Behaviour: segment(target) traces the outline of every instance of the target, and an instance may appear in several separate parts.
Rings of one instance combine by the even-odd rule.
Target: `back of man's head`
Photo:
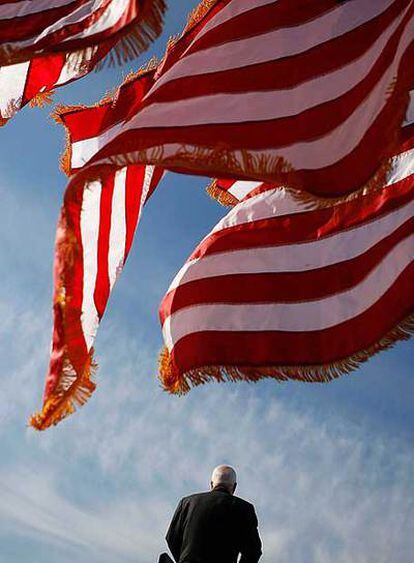
[[[225,465],[220,465],[215,468],[212,473],[211,480],[211,489],[215,489],[218,487],[226,489],[229,493],[233,494],[236,488],[237,484],[237,478],[235,470],[231,466]]]

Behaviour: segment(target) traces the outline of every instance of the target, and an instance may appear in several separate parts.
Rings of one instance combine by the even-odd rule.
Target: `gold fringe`
[[[45,91],[37,93],[30,101],[29,104],[30,107],[38,107],[42,108],[52,103],[53,102],[54,90],[49,90],[51,91]]]
[[[229,192],[218,185],[218,181],[215,179],[207,186],[206,191],[210,197],[218,202],[222,205],[226,207],[232,207],[239,203],[239,200]]]
[[[59,166],[61,170],[65,175],[70,176],[71,174],[71,165],[72,153],[70,131],[66,126],[62,118],[62,115],[70,111],[78,109],[86,109],[79,106],[66,106],[59,104],[54,109],[51,113],[50,116],[56,123],[63,126],[65,134],[64,149],[59,159]]]
[[[127,34],[122,37],[105,58],[97,66],[98,71],[106,66],[112,66],[121,65],[134,59],[147,50],[153,41],[158,38],[163,29],[163,18],[166,11],[166,5],[165,0],[146,0],[141,14],[137,23],[133,24]]]
[[[393,168],[395,156],[384,161],[369,182],[359,189],[347,195],[336,197],[323,197],[312,194],[294,188],[283,186],[278,186],[288,192],[297,201],[309,210],[329,208],[339,204],[349,202],[371,193],[377,192],[386,187],[387,178]],[[238,199],[227,191],[218,185],[218,182],[215,178],[206,188],[208,195],[217,201],[222,205],[228,207],[233,207],[239,203]]]
[[[182,395],[187,393],[193,387],[212,381],[220,382],[231,381],[239,381],[256,382],[264,378],[272,378],[280,382],[291,380],[297,380],[312,383],[326,383],[354,371],[376,354],[392,347],[399,341],[408,340],[414,333],[414,314],[411,314],[378,342],[367,349],[356,353],[349,357],[330,364],[322,365],[294,366],[282,366],[278,367],[272,366],[242,367],[225,365],[221,366],[208,366],[197,368],[181,374],[176,366],[172,362],[170,354],[166,348],[161,351],[159,359],[159,379],[164,390],[172,394]]]
[[[372,192],[378,191],[384,188],[396,157],[394,156],[387,156],[383,160],[376,172],[364,186],[349,194],[336,197],[325,197],[316,195],[302,190],[297,187],[293,177],[294,169],[290,165],[290,170],[286,168],[286,185],[281,186],[288,190],[295,199],[309,209],[320,209],[332,207],[340,203],[348,202]],[[393,154],[398,144],[400,137],[400,126],[403,121],[406,114],[410,98],[408,89],[398,94],[395,104],[395,109],[392,126],[394,131],[394,135],[390,142],[388,149],[388,154]],[[238,202],[237,198],[226,198],[225,191],[219,187],[214,179],[211,184],[207,187],[207,191],[211,197],[226,206],[235,206]],[[391,97],[396,87],[396,77],[390,83],[388,88],[387,95]],[[273,180],[264,175],[257,180],[271,184]],[[240,179],[246,177],[247,173],[243,170],[240,175]],[[236,175],[234,179],[239,179]],[[228,177],[228,171],[225,172]]]
[[[58,388],[53,392],[52,396],[45,401],[42,411],[31,416],[29,422],[30,426],[40,431],[57,424],[62,420],[76,411],[77,408],[83,406],[87,401],[95,390],[96,386],[93,379],[97,366],[93,359],[93,350],[91,350],[88,362],[82,375],[79,377],[67,359],[65,360],[65,364]]]
[[[224,147],[219,146],[214,148],[204,147],[189,147],[183,144],[173,156],[164,156],[164,146],[161,145],[124,154],[114,155],[108,158],[108,162],[121,166],[132,164],[153,164],[174,170],[183,167],[189,170],[199,171],[198,162],[202,161],[205,168],[223,175],[233,175],[237,177],[247,177],[261,181],[266,177],[270,179],[274,174],[287,174],[293,170],[291,165],[282,157],[265,155],[255,155],[244,149],[239,151],[240,159],[236,157],[235,152]]]
[[[187,19],[187,23],[185,28],[183,34],[188,32],[199,23],[218,2],[220,0],[202,0],[199,5],[194,8],[189,14]]]

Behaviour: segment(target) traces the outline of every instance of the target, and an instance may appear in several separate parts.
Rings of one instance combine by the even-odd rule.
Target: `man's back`
[[[241,563],[257,563],[261,555],[261,543],[257,529],[257,519],[253,505],[230,494],[225,488],[217,487],[210,492],[195,494],[181,500],[175,513],[167,534],[167,542],[177,562],[182,563],[236,563],[238,554],[242,554]]]

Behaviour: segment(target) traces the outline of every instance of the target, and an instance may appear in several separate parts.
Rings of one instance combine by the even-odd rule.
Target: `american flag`
[[[103,316],[110,294],[129,254],[142,209],[161,179],[162,172],[159,168],[135,165],[116,170],[108,169],[100,171],[99,179],[90,181],[79,178],[70,183],[66,191],[57,230],[54,266],[54,323],[51,356],[46,382],[42,412],[32,415],[31,425],[40,430],[57,423],[86,401],[95,388],[94,380],[93,345],[99,324]]]
[[[401,127],[409,102],[409,93],[414,81],[414,0],[356,0],[345,2],[322,0],[317,2],[282,0],[219,0],[204,3],[180,38],[168,48],[153,85],[122,123],[109,117],[93,131],[84,132],[71,146],[71,165],[74,170],[87,164],[114,163],[119,166],[129,163],[155,164],[184,173],[282,184],[323,197],[341,197],[365,188],[382,186],[401,137]],[[72,119],[72,131],[82,130],[85,114],[81,109]],[[108,115],[120,109],[108,107]]]
[[[150,41],[161,32],[164,4],[162,0],[144,0],[138,1],[120,0],[94,2],[58,0],[52,2],[23,0],[12,3],[0,3],[0,125],[4,125],[16,112],[27,104],[42,105],[50,101],[52,90],[79,78],[101,65],[104,60],[109,62],[133,57],[148,47]]]
[[[54,89],[69,83],[84,76],[94,68],[108,52],[108,48],[91,47],[80,56],[78,52],[66,54],[58,54],[41,57],[13,65],[0,67],[0,125],[3,125],[27,104],[43,106],[51,101]]]
[[[311,209],[292,195],[292,191],[279,187],[251,192],[227,214],[197,247],[172,283],[159,309],[165,345],[160,361],[160,376],[165,389],[175,393],[187,392],[191,386],[209,381],[240,380],[256,381],[263,377],[318,382],[328,381],[357,367],[375,353],[410,335],[414,329],[414,130],[413,126],[405,128],[404,140],[392,164],[385,187],[324,208]]]
[[[117,49],[121,58],[135,56],[147,48],[150,41],[159,35],[161,31],[162,16],[165,10],[164,0],[16,0],[12,2],[2,1],[0,5],[0,65],[11,64],[54,53],[64,53],[80,51],[86,48],[105,44]]]
[[[73,152],[76,148],[88,142],[107,127],[114,128],[120,128],[141,103],[143,98],[154,83],[154,77],[158,63],[154,58],[144,67],[135,73],[129,74],[114,95],[106,96],[101,102],[90,107],[60,106],[56,108],[53,114],[57,122],[65,126],[67,141],[67,146],[61,158],[61,164],[65,173],[70,176],[80,172],[87,175],[89,168],[95,176],[100,168],[93,165],[89,165],[85,160],[76,158]]]

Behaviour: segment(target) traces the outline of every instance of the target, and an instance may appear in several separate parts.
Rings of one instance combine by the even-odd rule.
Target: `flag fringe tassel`
[[[38,92],[29,102],[29,107],[33,108],[36,107],[43,108],[47,105],[49,105],[53,102],[54,90],[49,90],[51,91]]]
[[[269,182],[271,177],[276,174],[287,174],[293,170],[291,165],[282,157],[273,155],[257,155],[246,150],[235,151],[222,147],[190,147],[184,143],[174,156],[165,156],[163,145],[140,149],[130,153],[115,155],[108,157],[107,162],[120,166],[132,164],[150,164],[180,172],[182,167],[188,173],[200,174],[198,162],[202,160],[204,167],[202,175],[207,175],[209,171],[214,172],[218,171],[227,176],[256,178],[258,182],[262,178],[267,177]],[[235,153],[240,151],[240,159]]]
[[[349,194],[343,196],[326,198],[285,186],[279,186],[290,194],[299,204],[303,204],[306,209],[313,210],[330,208],[339,204],[346,203],[378,191],[386,187],[387,179],[393,168],[395,156],[384,161],[369,182],[361,188]],[[222,205],[226,207],[233,207],[241,202],[236,197],[231,194],[225,189],[220,187],[217,179],[213,179],[206,189],[208,195]],[[253,190],[251,196],[248,194],[245,199],[264,192],[260,190]],[[267,184],[267,190],[275,189],[269,184]]]
[[[118,41],[105,58],[96,65],[95,69],[100,70],[106,67],[111,67],[124,64],[136,58],[149,48],[152,42],[159,37],[163,29],[163,17],[166,11],[166,5],[165,0],[153,0],[149,3],[147,3],[143,10],[140,18],[138,22],[133,24],[127,34]]]
[[[226,207],[234,207],[239,201],[238,199],[226,190],[222,188],[218,185],[217,179],[214,179],[206,188],[207,193],[210,197],[218,202],[222,205]]]
[[[378,352],[388,349],[395,345],[398,341],[407,340],[414,334],[414,314],[411,314],[377,343],[368,348],[342,360],[325,365],[292,366],[242,367],[225,365],[221,366],[208,366],[190,370],[181,375],[172,360],[169,351],[165,348],[161,351],[159,359],[159,376],[163,389],[171,394],[184,395],[193,387],[213,381],[218,382],[230,381],[235,382],[239,381],[256,382],[264,378],[272,378],[280,382],[291,380],[296,380],[313,383],[326,383],[352,372]]]
[[[304,204],[307,209],[321,209],[347,202],[382,189],[393,164],[393,157],[385,159],[377,171],[363,187],[351,193],[336,197],[324,198],[299,189],[295,185],[292,178],[293,169],[289,162],[280,156],[270,155],[257,155],[246,150],[241,150],[239,159],[234,151],[225,148],[189,147],[183,144],[174,156],[164,156],[164,145],[160,145],[128,153],[110,156],[104,162],[119,166],[124,166],[137,164],[156,165],[179,173],[183,169],[188,173],[200,174],[198,162],[203,161],[203,175],[222,173],[224,177],[232,176],[238,179],[248,179],[270,184],[274,181],[274,176],[283,176],[286,180],[281,186],[288,190],[300,202]],[[231,197],[213,181],[207,188],[207,193],[225,206],[232,206],[239,201]]]
[[[345,203],[357,198],[382,189],[385,185],[388,177],[393,167],[395,156],[389,156],[394,153],[399,141],[401,125],[406,115],[410,99],[409,92],[404,90],[405,82],[404,80],[400,92],[393,105],[394,111],[391,126],[395,132],[388,145],[386,153],[389,154],[383,160],[377,170],[365,185],[349,194],[335,197],[324,197],[301,190],[292,177],[293,167],[286,163],[285,170],[286,174],[285,183],[279,185],[290,192],[295,199],[309,209],[319,209],[328,208],[341,203]],[[270,184],[275,181],[271,179],[269,174],[276,173],[272,171],[271,167],[257,168],[254,164],[257,158],[245,151],[249,159],[250,169],[242,170],[235,169],[234,178],[238,180],[246,179],[246,173],[261,174],[255,179]],[[226,196],[227,191],[220,187],[215,179],[207,187],[207,193],[224,206],[233,206],[240,202],[235,198]],[[223,168],[224,177],[228,177],[233,168]],[[394,81],[390,87],[389,96],[396,86]],[[242,156],[245,163],[246,157]],[[249,180],[254,179],[250,176]]]
[[[42,411],[31,416],[29,422],[30,426],[40,431],[57,424],[63,419],[70,415],[86,403],[96,388],[96,384],[93,380],[97,367],[93,357],[93,349],[89,355],[89,359],[81,376],[77,375],[67,358],[59,380],[59,386],[44,403]]]
[[[203,20],[208,13],[218,2],[218,0],[202,0],[189,14],[187,18],[187,23],[185,28],[183,34],[189,31],[195,27],[199,22]]]

